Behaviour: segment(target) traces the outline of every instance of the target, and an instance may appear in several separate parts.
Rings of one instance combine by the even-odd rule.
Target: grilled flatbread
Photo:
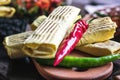
[[[41,15],[43,16],[40,16],[36,19],[35,19],[31,25],[31,30],[35,30],[47,17],[45,15]]]
[[[6,5],[11,3],[11,0],[0,0],[0,5]]]
[[[99,18],[95,19],[89,24],[89,28],[87,30],[84,34],[83,36],[77,45],[77,47],[81,46],[82,45],[89,44],[97,42],[105,41],[110,39],[114,37],[114,34],[116,31],[117,26],[115,22],[112,21],[110,17],[105,17],[103,18]]]
[[[43,16],[40,16],[36,19],[34,20],[30,27],[32,28],[30,29],[34,31],[37,27],[38,28],[41,23],[47,18],[45,15],[41,15]],[[78,20],[81,19],[81,15],[78,15],[74,21],[72,22],[74,23]],[[73,27],[70,27],[69,31],[67,32],[70,33]],[[73,24],[73,25],[74,25],[75,24]]]
[[[9,36],[5,37],[4,42],[3,43],[5,47],[10,58],[18,58],[25,57],[28,55],[24,54],[24,53],[22,49],[24,45],[24,41],[27,37],[31,35],[32,31],[27,31],[29,32],[25,32],[17,34],[16,34]]]
[[[15,13],[16,12],[15,8],[12,7],[0,6],[0,17],[12,17]]]
[[[72,6],[60,6],[54,10],[39,26],[24,42],[25,45],[23,50],[24,50],[25,53],[29,56],[39,58],[51,58],[55,57],[56,52],[61,42],[65,36],[68,30],[73,23],[73,22],[76,18],[78,15],[80,11],[80,9]]]
[[[81,46],[78,47],[78,50],[82,51],[95,56],[103,56],[107,55],[120,53],[120,43],[110,40],[106,40],[108,41],[101,42],[90,44],[85,45]]]

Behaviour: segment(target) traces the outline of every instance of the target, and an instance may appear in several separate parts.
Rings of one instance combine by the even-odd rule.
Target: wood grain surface
[[[40,75],[41,75],[48,80],[103,80],[110,76],[112,72],[113,68],[113,64],[112,62],[105,65],[99,67],[91,68],[83,70],[79,70],[75,68],[70,68],[54,67],[41,65],[39,64],[33,59],[34,64],[36,68]],[[76,50],[74,50],[71,54],[71,55],[81,57],[87,57],[91,56],[92,58],[92,56]]]

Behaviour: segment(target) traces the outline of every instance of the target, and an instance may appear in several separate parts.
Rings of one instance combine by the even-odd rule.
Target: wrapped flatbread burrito
[[[112,21],[110,17],[105,17],[103,18],[99,18],[95,19],[89,24],[89,28],[87,30],[83,35],[83,36],[77,45],[77,47],[81,46],[82,45],[89,44],[97,42],[105,41],[113,38],[114,36],[114,34],[116,31],[117,26],[115,22]]]
[[[104,56],[112,54],[116,54],[120,53],[120,43],[116,42],[117,41],[108,40],[107,41],[101,42],[90,44],[85,45],[81,46],[80,45],[77,49],[79,50],[87,53],[95,56]]]
[[[0,5],[6,5],[11,3],[11,0],[0,0]]]
[[[12,17],[15,13],[16,12],[15,8],[11,7],[6,6],[8,7],[4,6],[0,6],[0,17]]]
[[[78,15],[80,11],[80,9],[72,6],[60,6],[54,10],[53,11],[39,26],[24,42],[25,46],[24,47],[24,51],[27,55],[31,57],[42,58],[51,58],[55,57],[56,52],[61,42],[65,36],[68,30],[71,26]]]
[[[12,35],[5,37],[4,42],[3,43],[5,47],[10,58],[18,58],[27,57],[27,56],[22,49],[23,49],[25,39],[32,34],[32,31],[27,31],[29,32],[25,32],[17,34]]]
[[[40,16],[32,22],[31,27],[30,25],[31,29],[31,30],[35,30],[47,17],[45,15],[41,15],[43,16]]]

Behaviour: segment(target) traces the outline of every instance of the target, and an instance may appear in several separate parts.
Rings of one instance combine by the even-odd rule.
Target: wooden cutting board
[[[112,72],[113,68],[113,64],[112,62],[105,65],[99,67],[91,68],[83,70],[78,70],[74,68],[68,68],[54,67],[46,66],[38,64],[33,58],[33,61],[36,68],[40,75],[41,75],[48,80],[103,80],[110,76]],[[92,57],[92,56],[76,50],[75,50],[69,54],[73,56],[84,57]]]

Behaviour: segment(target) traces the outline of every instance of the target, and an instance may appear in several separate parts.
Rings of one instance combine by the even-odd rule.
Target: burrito
[[[120,43],[115,41],[110,40],[106,40],[108,41],[101,42],[90,44],[85,45],[81,46],[80,45],[77,49],[79,50],[87,53],[95,56],[104,56],[112,54],[116,54],[120,53]]]
[[[35,30],[47,17],[45,15],[41,15],[43,16],[40,16],[32,22],[31,26],[30,24],[31,30]]]
[[[0,17],[12,17],[15,13],[16,12],[15,8],[6,6],[0,6]]]
[[[99,18],[95,19],[89,24],[89,28],[87,30],[83,35],[83,36],[79,42],[76,47],[76,49],[79,49],[77,47],[81,46],[82,45],[89,44],[97,42],[105,41],[113,38],[114,36],[114,34],[116,31],[117,26],[115,22],[112,21],[110,17],[102,17],[104,18]]]
[[[76,7],[70,6],[60,6],[53,10],[53,11],[39,26],[24,42],[24,46],[25,45],[23,49],[26,55],[31,56],[29,57],[44,58],[51,58],[55,57],[56,52],[61,42],[65,36],[68,30],[71,26],[78,15],[80,11],[80,9]]]
[[[0,0],[0,5],[6,5],[11,3],[11,0]]]
[[[32,31],[29,31],[25,32],[17,34],[12,35],[5,37],[4,42],[3,41],[4,47],[5,47],[10,58],[19,58],[26,57],[28,56],[24,53],[23,48],[25,39],[32,34]]]

